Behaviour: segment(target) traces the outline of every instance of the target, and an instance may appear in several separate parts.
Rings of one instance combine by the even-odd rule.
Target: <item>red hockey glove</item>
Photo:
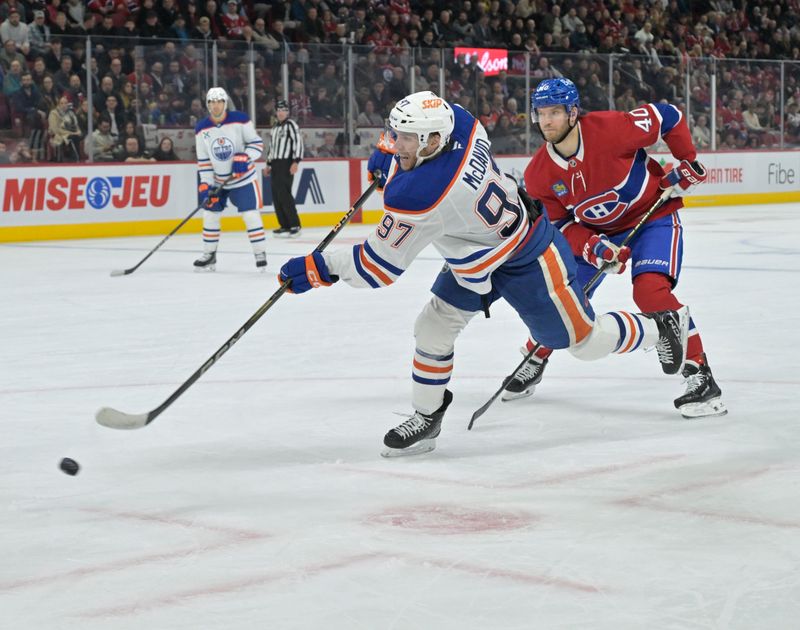
[[[585,242],[582,254],[584,259],[590,264],[608,274],[619,274],[625,271],[627,262],[630,257],[631,251],[628,246],[623,247],[619,247],[613,243],[603,234],[598,235],[594,234]]]
[[[663,190],[673,185],[675,189],[673,196],[681,196],[690,192],[698,185],[706,181],[707,177],[707,173],[702,164],[697,161],[690,162],[687,160],[682,160],[677,166],[670,171],[661,179],[660,186]]]

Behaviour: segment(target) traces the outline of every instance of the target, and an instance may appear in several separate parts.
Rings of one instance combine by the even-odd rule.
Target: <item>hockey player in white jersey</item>
[[[290,259],[281,269],[280,280],[290,280],[294,294],[342,280],[355,287],[381,288],[393,283],[425,247],[432,243],[447,262],[431,288],[434,296],[419,315],[415,325],[416,350],[413,359],[413,416],[385,434],[383,455],[391,456],[432,451],[446,410],[453,397],[447,387],[453,368],[455,339],[475,314],[488,311],[492,302],[502,297],[514,307],[535,339],[567,349],[579,359],[595,360],[614,352],[629,352],[640,347],[655,346],[665,371],[677,373],[684,363],[689,317],[686,309],[648,314],[613,312],[596,317],[575,281],[576,263],[565,239],[548,220],[540,204],[518,189],[516,181],[498,169],[484,128],[472,115],[429,92],[419,92],[400,100],[391,112],[388,124],[396,155],[376,150],[369,162],[370,173],[378,169],[385,174],[384,197],[385,213],[374,234],[353,248]]]
[[[209,88],[206,98],[209,116],[198,122],[195,129],[197,161],[200,181],[198,191],[200,205],[206,205],[203,214],[203,254],[194,263],[195,269],[214,271],[216,263],[216,255],[220,234],[221,215],[228,202],[234,205],[243,219],[254,254],[257,269],[264,271],[267,265],[265,249],[265,232],[260,212],[262,197],[255,163],[263,154],[263,141],[256,132],[253,123],[245,113],[228,110],[228,95],[222,87]],[[209,196],[214,189],[224,183],[223,187],[217,195]]]

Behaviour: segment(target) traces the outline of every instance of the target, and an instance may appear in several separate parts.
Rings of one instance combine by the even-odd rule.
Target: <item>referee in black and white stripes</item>
[[[270,146],[267,158],[267,174],[271,173],[272,194],[276,214],[280,227],[272,232],[277,236],[297,236],[300,232],[301,226],[292,192],[293,179],[303,155],[303,141],[298,124],[289,118],[290,109],[286,100],[278,100],[276,106],[278,123],[272,129]]]

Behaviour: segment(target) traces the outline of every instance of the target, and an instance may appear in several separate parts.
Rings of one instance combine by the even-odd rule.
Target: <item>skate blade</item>
[[[525,398],[532,396],[534,392],[534,388],[529,388],[521,392],[512,392],[506,391],[502,394],[501,399],[504,402],[509,402]]]
[[[679,410],[683,417],[691,419],[709,417],[716,417],[726,415],[728,411],[724,403],[719,399],[709,401],[700,403],[689,403],[682,406]]]
[[[301,232],[299,232],[292,234],[287,234],[288,238],[297,238],[301,236]]]
[[[210,266],[200,267],[194,267],[194,269],[195,273],[214,272],[215,270],[215,265],[208,265]]]
[[[387,447],[381,452],[381,456],[385,458],[393,458],[410,456],[423,454],[432,451],[436,448],[436,440],[434,439],[422,440],[406,448],[398,449]]]

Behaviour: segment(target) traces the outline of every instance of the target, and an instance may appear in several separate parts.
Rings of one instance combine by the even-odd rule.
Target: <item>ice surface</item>
[[[138,414],[160,405],[277,289],[275,274],[287,256],[308,253],[328,230],[305,229],[301,240],[268,240],[268,274],[257,273],[244,233],[223,233],[216,274],[192,273],[200,236],[176,236],[131,276],[111,278],[110,270],[135,265],[160,237],[0,245],[2,380],[0,387],[0,629],[330,629],[796,629],[800,613],[800,428],[798,424],[798,271],[800,223],[795,205],[683,210],[687,249],[677,294],[690,305],[730,412],[726,417],[687,422],[671,407],[682,381],[662,374],[654,352],[580,363],[564,352],[555,354],[534,398],[496,404],[467,432],[468,420],[518,361],[525,330],[512,311],[502,303],[471,323],[457,344],[453,394],[437,450],[421,457],[385,460],[379,456],[384,432],[409,411],[413,324],[442,261],[429,249],[391,289],[357,291],[341,284],[301,296],[286,295],[204,376],[152,424],[137,431],[119,432],[97,425],[93,415],[102,405]],[[610,278],[597,294],[595,309],[633,308],[628,278]],[[371,229],[358,225],[345,230],[331,247],[350,247]],[[61,473],[57,463],[67,455],[83,466],[74,479]]]

